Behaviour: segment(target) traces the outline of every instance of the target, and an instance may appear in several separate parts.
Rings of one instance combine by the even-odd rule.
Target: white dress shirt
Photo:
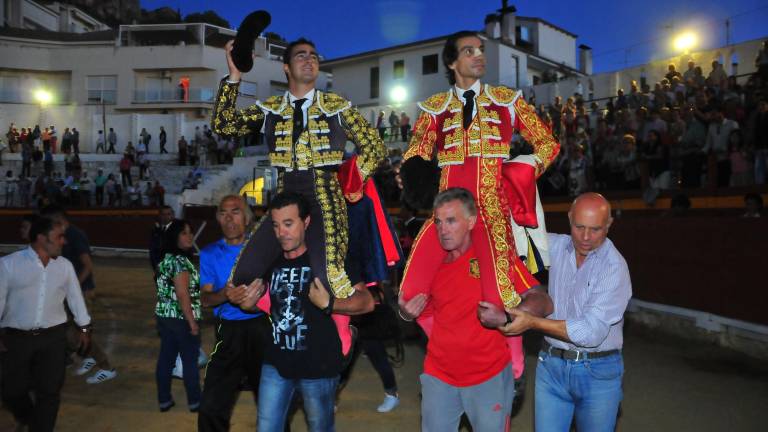
[[[479,95],[481,91],[482,87],[480,80],[478,80],[468,89],[462,89],[455,85],[454,87],[456,94],[463,106],[466,102],[463,95],[466,91],[470,90],[474,91],[474,99],[476,99]],[[473,109],[472,118],[474,118],[477,113],[477,103],[473,103]]]
[[[0,327],[24,330],[33,330],[49,328],[65,323],[68,319],[63,304],[65,299],[78,326],[86,326],[92,322],[87,310],[79,283],[72,264],[64,257],[50,259],[47,266],[43,265],[38,255],[30,246],[0,259]]]
[[[315,93],[315,89],[313,89],[301,97],[297,97],[292,94],[288,91],[286,93],[290,105],[292,106],[295,101],[299,99],[305,99],[302,105],[303,119],[303,126],[306,127],[308,118],[308,109],[312,104],[314,97]]]

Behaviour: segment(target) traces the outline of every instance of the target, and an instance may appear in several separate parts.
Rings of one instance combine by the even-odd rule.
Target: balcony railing
[[[144,89],[134,90],[133,103],[213,103],[215,93],[214,88],[202,87],[200,88],[190,88],[186,98],[182,89],[163,90],[151,89]]]

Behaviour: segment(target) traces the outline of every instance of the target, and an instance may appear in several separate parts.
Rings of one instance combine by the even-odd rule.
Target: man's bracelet
[[[334,300],[335,298],[332,294],[329,298],[329,302],[325,309],[321,310],[327,315],[331,315],[333,311]]]
[[[83,333],[90,333],[92,330],[92,324],[88,324],[88,325],[80,327],[79,328],[80,332]]]
[[[413,320],[414,319],[409,319],[404,316],[403,316],[402,312],[399,307],[398,310],[398,314],[400,317],[402,319],[407,322],[412,322]]]

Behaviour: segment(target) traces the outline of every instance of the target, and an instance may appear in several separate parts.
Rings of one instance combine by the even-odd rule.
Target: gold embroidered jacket
[[[230,83],[225,80],[221,82],[214,106],[211,129],[218,134],[228,136],[240,136],[261,130],[263,124],[271,165],[288,171],[341,166],[347,139],[354,142],[358,148],[357,167],[363,180],[371,174],[386,155],[386,148],[377,132],[348,101],[335,94],[316,90],[314,98],[308,110],[307,126],[300,135],[296,143],[292,143],[293,131],[293,107],[288,101],[288,94],[274,96],[243,109],[235,108],[240,83]]]
[[[502,86],[493,86],[485,84],[476,99],[477,113],[466,132],[463,127],[462,103],[455,93],[454,89],[434,95],[418,104],[422,111],[414,126],[413,135],[405,159],[418,155],[429,161],[436,155],[439,167],[462,164],[467,156],[509,159],[511,138],[514,131],[519,131],[523,138],[533,146],[536,163],[536,175],[543,173],[558,153],[559,145],[550,132],[536,114],[534,108],[525,102],[521,92]]]

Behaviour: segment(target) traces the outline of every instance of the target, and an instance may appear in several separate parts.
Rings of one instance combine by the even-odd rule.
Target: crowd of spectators
[[[540,185],[543,194],[576,196],[588,190],[642,190],[651,197],[660,190],[683,188],[745,186],[766,183],[766,158],[768,154],[768,51],[765,42],[757,60],[758,72],[745,77],[727,76],[721,64],[714,60],[707,75],[691,60],[682,74],[673,63],[669,65],[667,74],[661,81],[654,83],[632,81],[629,93],[621,89],[602,106],[596,101],[587,104],[578,92],[564,101],[558,96],[550,106],[538,105],[538,113],[549,126],[562,145],[561,152],[554,164],[543,177]],[[525,153],[527,146],[523,138],[517,134],[513,140],[513,152]]]
[[[120,207],[163,206],[165,197],[165,189],[158,180],[143,182],[124,186],[114,173],[106,173],[99,168],[96,176],[90,176],[87,171],[79,170],[63,173],[56,170],[49,175],[41,173],[34,177],[29,177],[24,175],[14,176],[13,170],[8,170],[3,178],[4,207],[32,207],[41,208],[51,205],[62,205],[70,207],[88,207],[97,206]]]

